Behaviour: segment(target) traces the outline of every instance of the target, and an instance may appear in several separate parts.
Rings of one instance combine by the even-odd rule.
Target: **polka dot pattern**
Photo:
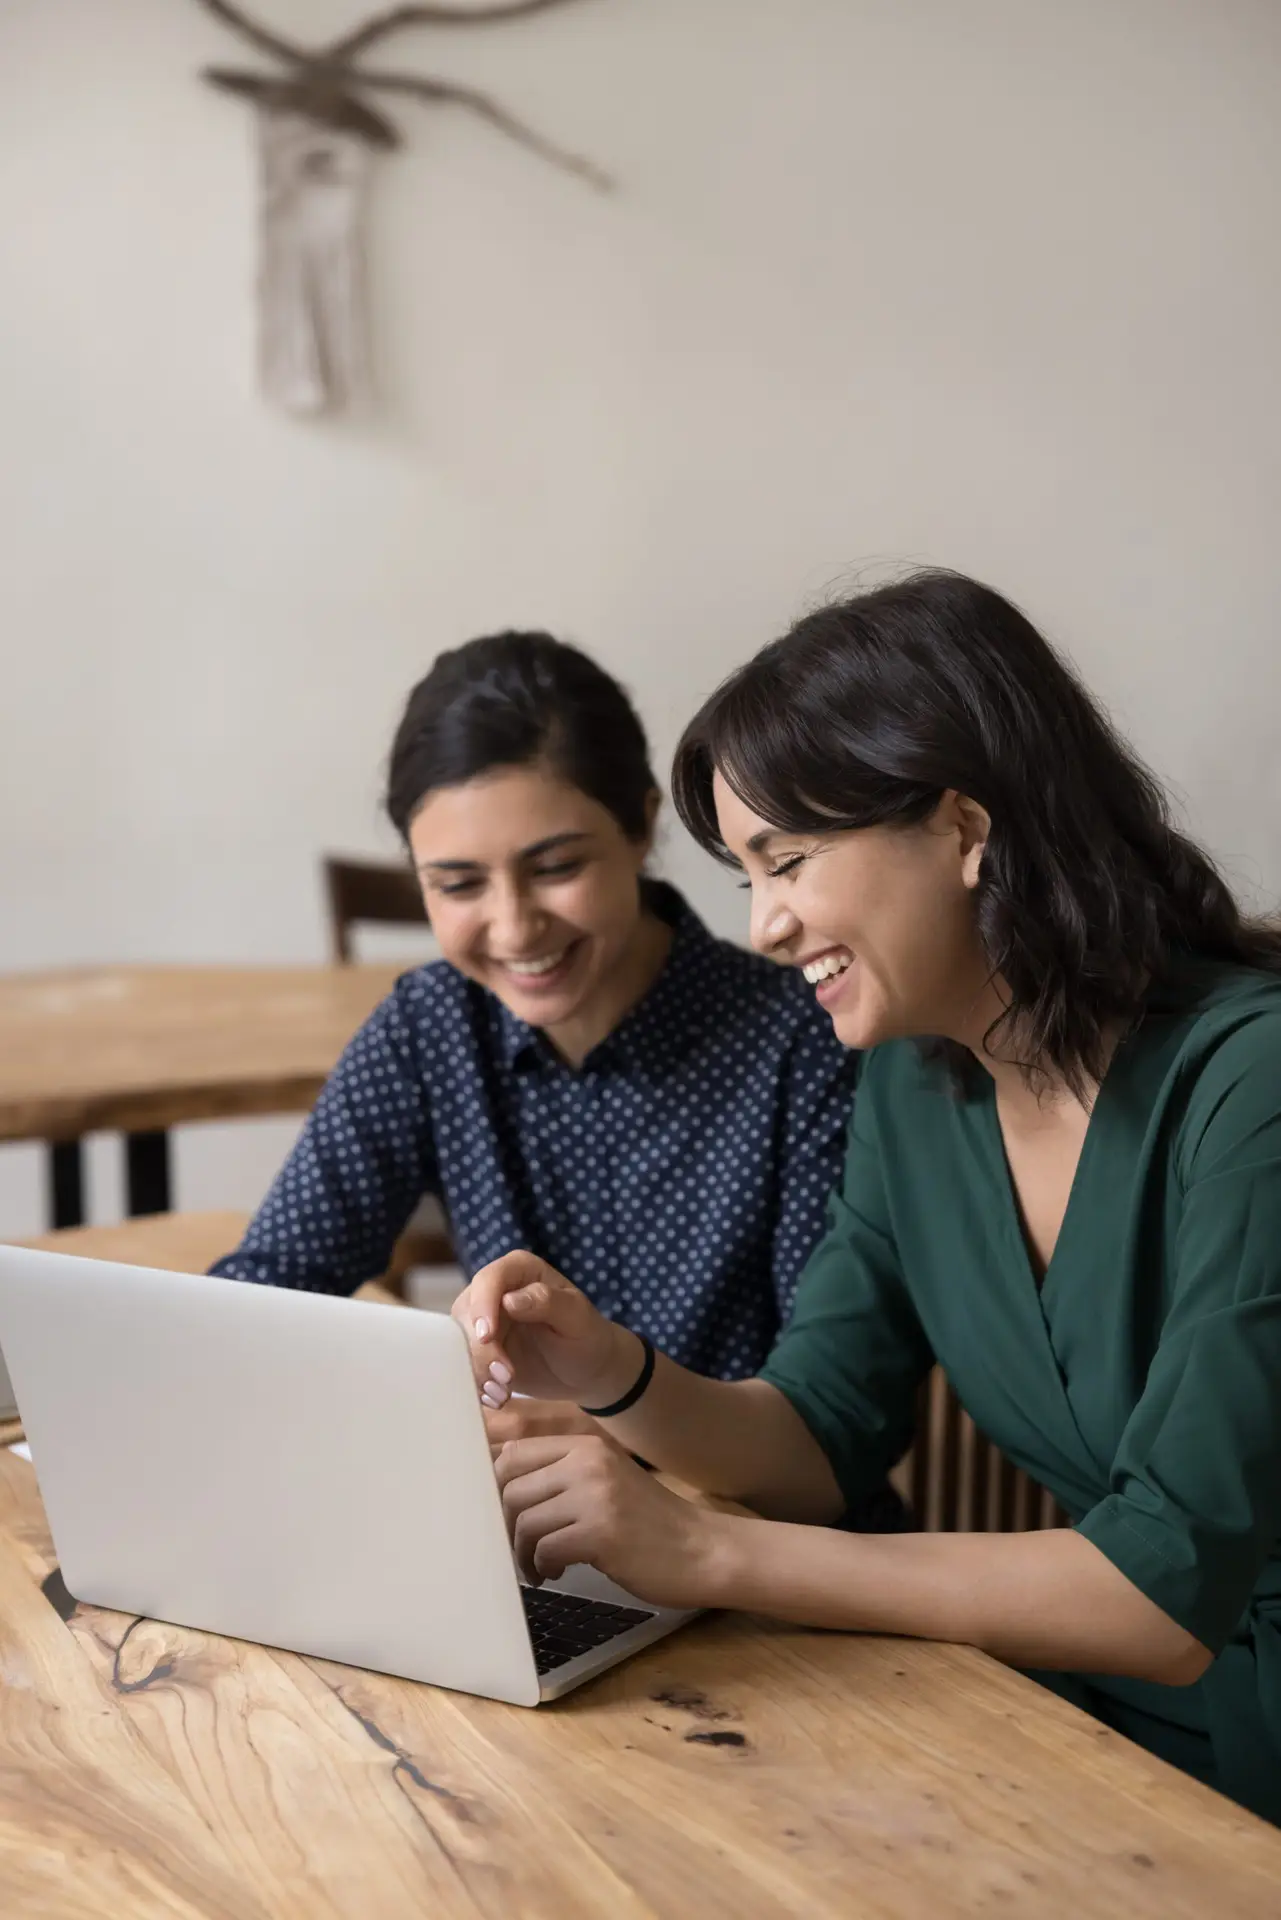
[[[439,1195],[467,1274],[513,1248],[530,1248],[568,1275],[608,1315],[644,1333],[676,1360],[710,1375],[739,1379],[759,1370],[790,1308],[798,1276],[822,1229],[825,1200],[839,1175],[856,1067],[800,976],[713,937],[672,888],[654,885],[652,904],[675,928],[668,963],[647,996],[575,1072],[563,1064],[544,1037],[443,961],[406,974],[349,1045],[239,1250],[213,1268],[228,1277],[345,1294],[385,1269],[393,1244],[423,1193]]]

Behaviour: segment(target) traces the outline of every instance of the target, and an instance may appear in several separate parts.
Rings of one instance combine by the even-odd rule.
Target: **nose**
[[[766,956],[781,957],[781,950],[793,942],[800,930],[800,921],[785,901],[753,891],[749,940],[754,950]]]
[[[542,929],[543,915],[528,893],[517,881],[503,881],[496,886],[493,897],[489,931],[490,951],[503,958],[518,958],[526,954],[535,944]]]

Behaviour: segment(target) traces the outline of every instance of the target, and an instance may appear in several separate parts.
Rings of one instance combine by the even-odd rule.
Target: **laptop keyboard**
[[[544,1674],[589,1651],[596,1649],[656,1616],[653,1611],[605,1603],[557,1591],[523,1586],[521,1590],[538,1674]]]

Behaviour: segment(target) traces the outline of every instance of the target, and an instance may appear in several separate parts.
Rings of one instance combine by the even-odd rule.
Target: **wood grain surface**
[[[201,1273],[238,1245],[251,1217],[243,1211],[221,1210],[197,1212],[158,1214],[108,1224],[60,1230],[21,1242],[31,1247],[176,1273]]]
[[[345,1044],[394,983],[402,966],[372,965],[304,968],[230,968],[128,967],[0,977],[0,1139],[70,1139],[95,1130],[142,1131],[203,1119],[308,1110]]]
[[[33,1468],[0,1452],[0,1914],[55,1920],[409,1920],[409,1916],[492,1916],[492,1920],[795,1915],[917,1920],[996,1913],[1070,1920],[1274,1920],[1281,1909],[1281,1835],[1026,1681],[970,1649],[816,1632],[731,1615],[704,1619],[554,1706],[526,1711],[168,1625],[73,1605],[62,1593]],[[227,1215],[183,1229],[200,1265]],[[156,1221],[105,1231],[136,1237]],[[158,1264],[173,1262],[176,1227]]]

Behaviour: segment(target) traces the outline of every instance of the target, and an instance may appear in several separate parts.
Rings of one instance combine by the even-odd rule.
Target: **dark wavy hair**
[[[689,724],[676,751],[672,790],[679,815],[698,843],[726,862],[711,792],[715,769],[753,812],[789,832],[824,832],[924,822],[949,788],[967,795],[985,808],[992,823],[975,894],[978,933],[991,970],[1009,989],[1010,1004],[986,1037],[1011,1043],[1032,1074],[1052,1068],[1079,1094],[1105,1070],[1109,1034],[1139,1016],[1148,990],[1179,956],[1196,955],[1281,972],[1281,931],[1243,918],[1214,863],[1172,824],[1166,795],[1071,669],[1022,613],[995,590],[956,573],[928,570],[811,613],[724,681]],[[943,1054],[962,1077],[973,1058],[947,1044]]]
[[[389,755],[385,804],[388,815],[403,840],[426,795],[437,788],[460,784],[493,769],[545,760],[562,778],[610,811],[629,840],[643,841],[649,828],[649,800],[656,787],[643,726],[623,687],[581,650],[542,631],[506,631],[474,639],[441,655],[410,694]]]

